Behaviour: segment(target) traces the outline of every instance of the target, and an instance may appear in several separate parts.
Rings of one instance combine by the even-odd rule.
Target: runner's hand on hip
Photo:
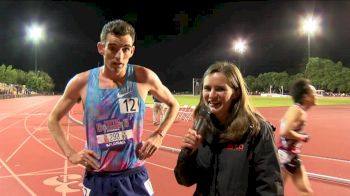
[[[100,166],[98,162],[96,161],[100,158],[94,151],[86,149],[80,150],[82,151],[72,153],[72,154],[67,157],[70,162],[74,164],[81,164],[85,166],[86,167],[92,168],[94,170],[99,169]]]
[[[164,137],[156,132],[152,134],[146,141],[142,143],[140,148],[139,148],[137,152],[138,154],[139,159],[143,160],[150,157],[158,150],[162,143],[163,138]]]

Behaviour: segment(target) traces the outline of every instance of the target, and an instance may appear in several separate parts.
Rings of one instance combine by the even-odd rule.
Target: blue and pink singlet
[[[134,71],[134,66],[128,63],[126,78],[123,86],[116,88],[103,89],[99,87],[99,81],[100,67],[90,70],[90,75],[88,81],[87,96],[86,94],[84,117],[84,124],[86,128],[87,142],[87,148],[96,152],[101,157],[100,162],[100,167],[96,172],[115,172],[137,167],[142,166],[145,162],[138,159],[136,152],[137,147],[141,142],[141,138],[143,130],[143,120],[145,112],[145,104],[138,92]]]

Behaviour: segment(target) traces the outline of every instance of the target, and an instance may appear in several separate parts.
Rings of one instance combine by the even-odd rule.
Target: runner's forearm
[[[67,140],[64,134],[63,129],[59,123],[52,120],[51,121],[50,119],[48,124],[49,130],[52,136],[55,140],[57,144],[62,151],[64,155],[68,158],[72,155],[75,151],[70,145],[67,141]]]
[[[156,131],[160,133],[164,136],[167,132],[175,120],[178,112],[179,110],[179,106],[176,102],[176,104],[171,105],[165,114],[164,120],[162,121],[160,125],[156,130]]]

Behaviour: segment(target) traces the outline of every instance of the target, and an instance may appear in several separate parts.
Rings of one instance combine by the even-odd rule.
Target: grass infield
[[[274,107],[285,106],[289,106],[293,104],[291,97],[287,96],[283,97],[267,97],[255,96],[251,96],[249,97],[254,107]],[[350,105],[350,97],[317,97],[317,105]],[[196,105],[199,101],[199,96],[185,95],[175,95],[175,97],[181,106],[182,105]],[[146,100],[146,104],[153,104],[152,96],[148,96]]]

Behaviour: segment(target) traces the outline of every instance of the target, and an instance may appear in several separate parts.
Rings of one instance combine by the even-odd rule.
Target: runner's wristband
[[[69,160],[73,153],[71,152],[69,152],[68,155],[66,155],[67,160]]]
[[[157,131],[157,134],[161,136],[163,139],[164,137],[164,136],[162,132],[161,131]]]
[[[309,135],[306,134],[306,137],[303,138],[303,142],[308,142],[309,138],[310,140]]]

